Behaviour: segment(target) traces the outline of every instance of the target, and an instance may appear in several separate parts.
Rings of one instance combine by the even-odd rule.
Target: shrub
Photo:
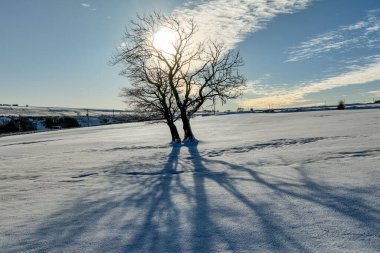
[[[14,121],[15,120],[13,120],[9,121],[7,124],[3,125],[0,125],[0,133],[6,133],[15,132],[19,131],[19,129]]]
[[[61,128],[73,128],[80,127],[80,126],[77,120],[74,118],[66,116],[62,117],[52,117],[46,118],[44,124],[46,128],[54,129]]]
[[[44,124],[46,128],[53,128],[54,125],[55,127],[56,123],[56,119],[52,117],[47,117],[49,118],[45,118]]]
[[[74,118],[66,116],[65,116],[61,118],[59,118],[58,122],[60,127],[61,126],[63,128],[73,128],[80,127],[80,126],[77,120]]]
[[[345,108],[345,102],[342,100],[340,100],[337,107],[338,110],[344,110]]]
[[[29,118],[12,118],[7,124],[3,125],[0,126],[0,133],[8,133],[22,131],[34,131],[36,130],[36,126],[31,122]]]
[[[19,124],[20,131],[33,131],[37,130],[35,125],[31,122],[29,118],[20,118],[17,120]]]

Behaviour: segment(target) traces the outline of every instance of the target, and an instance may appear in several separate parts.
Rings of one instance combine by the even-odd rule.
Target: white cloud
[[[244,99],[239,105],[247,108],[253,107],[254,108],[268,108],[268,104],[276,107],[289,107],[294,106],[295,103],[306,103],[305,95],[331,89],[353,85],[364,84],[376,81],[380,81],[380,55],[372,56],[373,62],[363,67],[357,66],[346,72],[320,81],[312,82],[304,86],[287,90],[276,90],[272,92],[261,92],[254,92],[259,95],[264,95],[264,97],[252,99]]]
[[[210,1],[188,1],[184,7],[176,9],[172,14],[187,18],[193,18],[199,27],[199,33],[202,38],[214,38],[223,39],[227,47],[231,49],[238,43],[244,40],[249,33],[257,31],[265,27],[269,21],[279,14],[287,13],[289,14],[307,7],[311,0],[212,0]]]
[[[199,27],[199,37],[204,38],[222,38],[229,49],[233,48],[250,34],[266,27],[267,23],[280,14],[290,14],[305,8],[310,4],[313,0],[213,0],[207,1],[199,0],[187,1],[184,7],[176,9],[173,13],[181,18],[193,18]],[[254,88],[248,90],[250,94],[260,98],[242,100],[239,105],[245,107],[268,108],[268,105],[279,107],[289,107],[297,103],[307,103],[305,95],[344,86],[360,84],[380,80],[380,55],[367,59],[359,59],[343,73],[318,81],[311,81],[298,88],[289,89],[284,84],[283,88],[264,86],[264,80],[270,76],[264,76],[259,80],[253,81],[249,84]],[[380,44],[380,24],[378,16],[380,10],[368,12],[368,17],[364,20],[347,26],[341,27],[334,31],[320,35],[292,49],[288,61],[297,61],[309,58],[329,51],[341,49],[345,50],[355,47],[378,48]]]
[[[91,4],[87,3],[81,3],[80,5],[85,8],[92,11],[96,11],[98,9],[91,7]]]
[[[92,7],[91,6],[91,5],[87,3],[81,3],[80,5],[86,8]]]
[[[368,48],[372,49],[376,48],[380,48],[380,10],[373,10],[368,12],[366,19],[347,26],[342,26],[335,30],[317,36],[291,49],[288,55],[288,58],[286,62],[294,62],[312,58],[321,54],[339,50],[342,51],[347,51],[356,48]]]
[[[368,24],[367,22],[361,21],[357,23],[352,25],[347,26],[347,28],[345,29],[350,30],[356,30],[361,29],[367,26]]]

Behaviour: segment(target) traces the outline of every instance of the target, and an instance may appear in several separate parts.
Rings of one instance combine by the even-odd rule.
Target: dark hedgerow
[[[29,118],[22,118],[22,117],[17,120],[19,124],[19,127],[20,131],[33,131],[37,130],[36,126],[31,122]]]
[[[63,116],[65,117],[52,117],[46,118],[44,124],[46,128],[51,128],[49,129],[56,128],[75,128],[80,127],[79,123],[78,122],[75,118],[67,116]]]
[[[7,124],[3,125],[0,126],[0,133],[6,133],[19,132],[34,131],[36,130],[36,126],[31,122],[29,118],[25,118],[19,117],[21,118],[12,118]]]
[[[3,125],[0,125],[0,133],[8,133],[15,132],[19,131],[19,129],[16,124],[14,120],[9,121],[7,124]]]
[[[48,128],[52,128],[56,125],[56,121],[55,118],[51,117],[47,118],[46,118],[44,122],[45,127]]]
[[[80,126],[77,120],[74,118],[66,116],[65,116],[61,118],[59,118],[59,125],[63,128],[75,128],[80,127]]]

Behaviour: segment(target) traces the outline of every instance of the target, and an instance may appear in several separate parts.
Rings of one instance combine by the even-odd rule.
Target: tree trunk
[[[169,127],[171,134],[172,139],[172,143],[180,143],[181,141],[181,139],[178,132],[176,125],[175,126],[174,122],[167,122],[167,124]]]
[[[184,142],[191,142],[196,141],[196,140],[193,134],[191,127],[190,120],[187,114],[186,110],[181,109],[181,117],[183,125],[184,135]]]

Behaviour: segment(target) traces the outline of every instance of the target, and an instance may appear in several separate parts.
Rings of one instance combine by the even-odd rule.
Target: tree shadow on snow
[[[254,199],[248,197],[240,190],[236,186],[235,180],[231,179],[228,172],[214,172],[205,167],[209,164],[216,163],[222,164],[232,170],[236,170],[235,165],[216,160],[207,159],[202,157],[198,150],[197,145],[190,145],[188,148],[194,168],[194,174],[193,174],[195,189],[195,197],[196,205],[194,219],[192,223],[196,225],[193,226],[194,233],[193,238],[202,238],[194,244],[199,248],[194,248],[195,252],[211,252],[218,246],[213,243],[224,243],[227,247],[222,251],[240,251],[249,250],[249,245],[254,244],[262,240],[260,237],[263,235],[265,239],[264,241],[270,247],[265,250],[278,251],[302,251],[306,253],[307,249],[283,228],[276,223],[276,218],[270,215],[270,211],[267,205],[256,203]],[[253,212],[261,223],[256,225],[262,228],[260,236],[251,235],[245,247],[239,244],[240,240],[238,240],[239,232],[235,235],[229,231],[222,230],[218,223],[213,222],[212,216],[216,214],[214,209],[213,212],[207,211],[211,209],[208,203],[208,198],[213,198],[207,196],[206,181],[210,181],[216,184],[234,197],[237,202],[246,206]],[[251,249],[260,249],[260,247]]]
[[[350,219],[372,236],[380,234],[380,215],[378,210],[365,203],[356,193],[357,189],[345,189],[337,188],[314,181],[301,166],[295,170],[300,179],[296,182],[280,177],[274,178],[260,171],[260,164],[251,163],[249,167],[231,163],[221,160],[205,158],[199,153],[198,144],[186,146],[173,146],[161,170],[150,173],[131,173],[131,165],[125,162],[118,165],[118,174],[109,174],[109,188],[92,191],[74,202],[74,204],[51,215],[33,232],[23,239],[22,243],[8,247],[8,252],[35,251],[39,252],[54,251],[128,252],[175,252],[250,251],[255,250],[293,252],[311,252],[318,243],[318,238],[304,243],[301,237],[295,233],[290,221],[278,214],[279,208],[287,208],[290,213],[302,212],[297,206],[291,205],[285,207],[276,205],[276,199],[290,198],[295,201],[302,201],[300,205],[308,204],[316,208],[322,208]],[[269,191],[275,199],[255,199],[253,194],[246,194],[250,189],[240,189],[239,184],[243,181],[248,184]],[[228,206],[232,201],[227,201],[225,205],[215,206],[213,202],[216,192],[226,194],[225,198],[232,198],[237,206]],[[251,231],[241,231],[238,222],[229,225],[235,218],[252,225]],[[240,216],[236,207],[248,209],[250,218]],[[181,157],[181,149],[188,150],[189,158]],[[373,243],[371,247],[376,250],[380,250],[380,243]],[[224,170],[218,171],[210,169],[216,166]],[[189,166],[192,170],[184,171],[183,166]],[[243,176],[235,177],[236,172]],[[121,169],[127,173],[119,173]]]

